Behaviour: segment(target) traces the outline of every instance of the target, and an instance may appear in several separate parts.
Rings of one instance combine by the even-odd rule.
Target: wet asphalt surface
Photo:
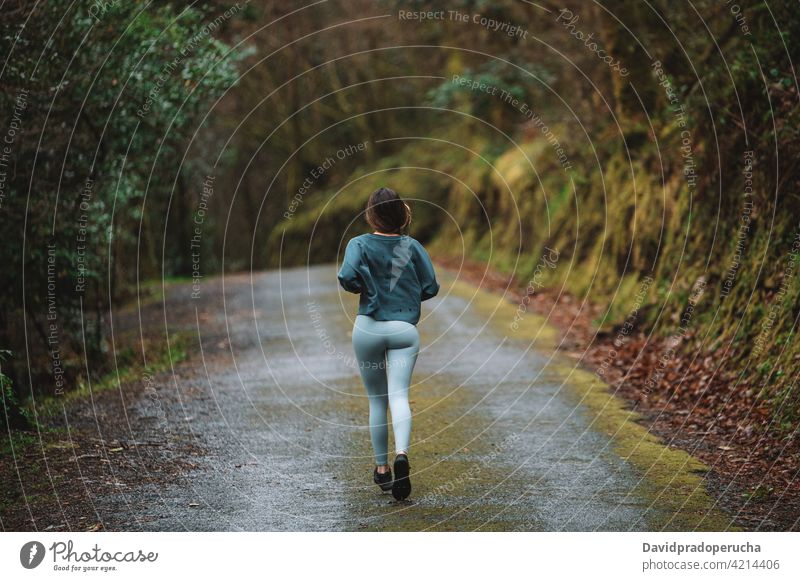
[[[608,436],[593,428],[591,416],[571,393],[559,357],[548,344],[544,328],[535,344],[508,331],[514,306],[441,275],[441,296],[424,303],[420,328],[422,343],[410,396],[413,418],[411,457],[413,491],[409,501],[398,503],[372,483],[372,457],[367,426],[367,402],[349,344],[357,299],[337,288],[334,265],[240,275],[204,286],[200,301],[190,299],[190,283],[168,289],[165,325],[195,333],[191,359],[156,379],[156,397],[140,397],[127,411],[134,441],[190,441],[204,452],[193,460],[197,468],[183,471],[167,484],[137,484],[94,501],[108,530],[280,530],[326,531],[357,530],[492,530],[525,531],[661,530],[672,517],[657,499],[641,492],[642,473],[616,454]],[[190,324],[175,315],[181,309],[197,312]],[[693,528],[691,515],[681,515],[682,528]]]

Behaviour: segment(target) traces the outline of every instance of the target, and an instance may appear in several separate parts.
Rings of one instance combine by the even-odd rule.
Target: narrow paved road
[[[441,296],[424,304],[420,328],[423,346],[415,373],[411,396],[414,418],[411,455],[414,490],[411,502],[398,503],[371,483],[372,460],[367,427],[367,404],[352,356],[350,334],[356,301],[335,286],[335,268],[331,265],[239,276],[204,286],[203,295],[225,298],[198,302],[197,331],[202,341],[190,362],[162,381],[162,418],[154,417],[152,401],[144,399],[131,407],[129,416],[144,440],[157,429],[174,439],[192,438],[205,452],[195,469],[183,474],[166,487],[138,486],[96,502],[109,528],[168,530],[604,530],[723,529],[729,524],[705,493],[696,461],[654,443],[607,395],[597,396],[598,383],[553,352],[550,332],[532,315],[526,315],[518,332],[510,328],[516,305],[443,276]],[[171,301],[189,305],[190,284],[170,289]]]

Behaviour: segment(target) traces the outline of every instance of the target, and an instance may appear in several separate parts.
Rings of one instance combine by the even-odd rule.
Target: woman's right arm
[[[338,280],[343,289],[349,292],[357,294],[361,293],[364,285],[359,272],[359,267],[361,263],[361,248],[355,239],[351,239],[346,248],[343,264],[338,274]]]
[[[440,287],[436,277],[433,265],[427,252],[421,244],[417,241],[416,245],[418,249],[417,269],[421,287],[421,300],[424,301],[434,297],[438,294]]]

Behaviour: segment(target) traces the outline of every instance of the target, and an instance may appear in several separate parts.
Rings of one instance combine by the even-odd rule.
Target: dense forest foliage
[[[608,306],[600,327],[620,325],[643,297],[641,326],[660,336],[681,335],[676,351],[723,350],[730,365],[773,406],[776,418],[788,427],[798,421],[800,398],[793,381],[800,369],[800,351],[794,337],[800,295],[796,261],[800,246],[798,90],[794,63],[800,55],[800,24],[794,2],[628,2],[621,0],[549,2],[457,0],[442,5],[423,1],[221,2],[194,4],[99,2],[10,2],[0,14],[5,152],[0,161],[0,213],[4,227],[0,344],[7,352],[2,367],[10,419],[22,426],[29,398],[71,388],[87,374],[105,372],[115,355],[107,330],[112,307],[136,298],[141,281],[336,261],[348,237],[366,230],[361,214],[368,193],[380,185],[392,186],[414,203],[413,233],[441,257],[470,258],[514,275],[523,287],[534,275],[543,255],[556,249],[558,260],[538,282]]]

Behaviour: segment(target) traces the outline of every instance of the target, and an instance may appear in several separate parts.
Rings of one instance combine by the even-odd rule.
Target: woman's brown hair
[[[396,234],[403,234],[411,222],[411,209],[394,190],[382,187],[371,194],[367,204],[366,213],[366,220],[373,229],[381,233]]]

